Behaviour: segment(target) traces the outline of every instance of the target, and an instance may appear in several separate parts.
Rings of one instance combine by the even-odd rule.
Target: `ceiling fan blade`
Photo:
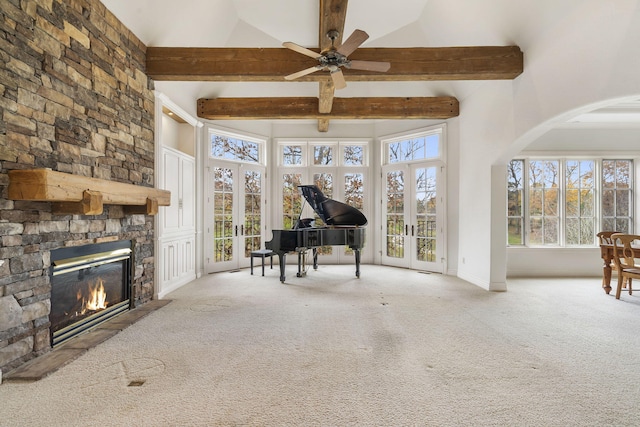
[[[334,87],[337,91],[337,89],[342,89],[346,87],[346,82],[343,74],[340,68],[335,71],[333,71],[330,73],[333,81]]]
[[[347,66],[349,68],[361,70],[375,71],[380,72],[385,72],[389,70],[390,66],[389,62],[368,61],[356,60],[350,60]]]
[[[315,59],[322,57],[321,53],[316,52],[298,45],[292,42],[285,42],[284,41],[283,46],[297,52]]]
[[[293,80],[306,75],[310,74],[314,72],[322,69],[324,67],[321,65],[317,65],[306,69],[302,70],[298,72],[285,76],[286,81],[287,80]]]
[[[349,37],[337,50],[337,52],[345,56],[347,56],[357,49],[361,44],[369,38],[368,34],[362,30],[356,29]]]

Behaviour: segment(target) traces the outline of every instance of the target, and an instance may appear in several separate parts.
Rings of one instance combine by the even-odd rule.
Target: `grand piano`
[[[314,210],[325,225],[315,228],[313,218],[300,218],[291,230],[273,230],[273,236],[272,240],[265,242],[265,247],[278,255],[280,270],[280,281],[285,282],[286,253],[294,252],[298,253],[298,278],[303,275],[303,265],[308,249],[313,251],[313,267],[317,270],[317,247],[337,245],[349,246],[354,252],[356,267],[356,277],[360,277],[360,250],[364,246],[366,218],[358,209],[344,203],[327,198],[316,185],[302,185],[298,187],[309,204]]]

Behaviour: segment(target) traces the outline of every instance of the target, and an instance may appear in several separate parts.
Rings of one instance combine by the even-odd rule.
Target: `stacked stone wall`
[[[49,320],[50,304],[50,251],[60,247],[125,239],[135,240],[135,272],[133,296],[136,306],[152,299],[154,275],[153,217],[144,215],[125,215],[121,206],[106,206],[103,214],[94,216],[72,215],[55,215],[49,202],[16,201],[8,199],[9,170],[47,168],[63,172],[144,186],[154,186],[154,102],[152,82],[144,72],[146,47],[97,0],[2,0],[0,11],[0,371],[8,371],[50,350]]]

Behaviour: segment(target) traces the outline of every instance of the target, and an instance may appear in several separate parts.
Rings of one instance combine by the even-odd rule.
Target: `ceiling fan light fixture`
[[[285,76],[285,80],[293,80],[319,70],[328,70],[334,84],[335,89],[341,89],[347,86],[342,72],[341,67],[380,72],[386,72],[389,68],[390,64],[387,62],[357,60],[353,62],[347,57],[356,50],[369,37],[367,33],[361,30],[356,29],[342,45],[336,48],[335,41],[341,34],[336,30],[332,29],[327,32],[326,36],[331,39],[332,43],[330,48],[318,54],[315,52],[291,42],[284,42],[283,46],[302,54],[313,58],[317,60],[319,65]]]

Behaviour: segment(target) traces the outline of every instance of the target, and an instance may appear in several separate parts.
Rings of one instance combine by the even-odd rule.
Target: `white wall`
[[[481,188],[489,183],[493,186],[490,192],[505,192],[507,179],[490,178],[491,163],[504,164],[537,139],[546,134],[549,128],[580,112],[623,98],[640,95],[640,56],[630,53],[640,51],[640,11],[636,0],[618,2],[586,1],[535,39],[525,52],[525,72],[513,82],[512,99],[494,103],[497,98],[486,91],[475,93],[461,115],[463,129],[461,137],[462,157],[461,197],[467,197],[472,206],[488,208],[484,198],[492,198]],[[491,288],[491,284],[501,280],[491,271],[505,256],[505,247],[489,243],[503,239],[506,227],[506,208],[501,211],[494,206],[493,223],[484,212],[474,224],[468,203],[461,203],[464,211],[461,215],[460,252],[468,261],[460,267],[460,276],[481,286]],[[544,267],[544,272],[561,271],[562,267],[574,266],[579,271],[589,271],[599,275],[595,266],[583,267],[584,251],[567,249],[540,253],[540,250],[530,250],[531,257],[522,256],[525,252],[509,251],[509,273],[526,272],[523,262]],[[490,141],[478,118],[495,119],[502,115],[505,127],[513,126],[513,138],[507,147],[503,140]],[[471,247],[475,247],[477,253],[469,266],[468,253]],[[485,108],[491,109],[493,113],[481,111],[479,95],[485,99]],[[475,172],[477,181],[464,176],[469,169]],[[567,136],[567,145],[576,147],[576,139]],[[529,274],[540,274],[542,269],[528,269]],[[496,143],[500,150],[494,158],[489,154],[495,151]],[[513,105],[513,111],[504,111],[504,105]],[[560,149],[562,141],[557,141],[556,149]],[[502,278],[506,283],[506,269]],[[492,121],[488,120],[486,125],[491,127]],[[491,233],[486,230],[493,225]],[[546,139],[541,145],[549,144]],[[482,166],[476,163],[482,159]],[[490,256],[484,253],[490,249]]]
[[[460,214],[458,276],[486,289],[497,290],[504,290],[504,279],[494,279],[491,275],[492,256],[503,257],[505,254],[492,254],[492,239],[505,242],[505,234],[495,235],[492,231],[492,215],[505,215],[504,210],[501,214],[494,211],[492,207],[492,166],[497,160],[501,152],[513,141],[512,112],[512,82],[489,82],[461,105],[460,124],[460,191],[459,196]],[[501,191],[506,191],[506,173],[505,184]]]
[[[508,277],[590,277],[601,276],[603,271],[603,262],[600,256],[600,249],[595,247],[574,249],[566,248],[533,248],[516,247],[508,249]]]
[[[179,149],[180,134],[180,130],[179,123],[169,117],[165,114],[162,114],[162,144],[175,149]]]

